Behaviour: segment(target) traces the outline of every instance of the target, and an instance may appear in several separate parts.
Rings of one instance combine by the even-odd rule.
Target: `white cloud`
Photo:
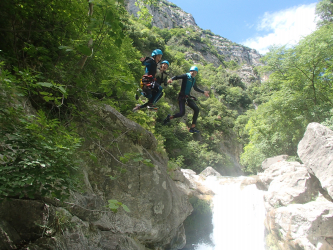
[[[315,9],[316,3],[307,5],[303,5],[291,8],[277,12],[271,13],[266,12],[261,19],[257,27],[257,31],[264,31],[266,34],[262,36],[257,36],[249,38],[245,41],[240,43],[246,46],[258,50],[262,54],[268,53],[268,48],[273,45],[293,45],[297,44],[300,39],[305,36],[311,33],[315,30],[316,26],[315,19]]]

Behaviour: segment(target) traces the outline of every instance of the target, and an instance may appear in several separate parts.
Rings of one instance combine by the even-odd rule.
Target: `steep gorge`
[[[0,249],[7,249],[97,249],[134,249],[181,249],[185,243],[184,220],[193,211],[186,194],[179,190],[167,172],[167,158],[163,150],[159,150],[157,142],[152,133],[125,117],[110,106],[92,105],[90,111],[98,116],[98,139],[87,138],[84,130],[91,129],[83,124],[79,125],[79,134],[85,141],[81,150],[90,152],[90,156],[83,158],[80,167],[82,171],[82,192],[72,192],[70,197],[65,203],[55,199],[9,199],[0,204]],[[151,8],[154,18],[154,25],[161,28],[192,27],[200,36],[190,40],[188,47],[190,51],[183,56],[192,63],[204,65],[210,63],[217,67],[225,67],[224,63],[234,61],[241,66],[236,72],[246,84],[250,85],[253,80],[259,80],[252,67],[259,65],[260,55],[253,50],[233,43],[226,39],[199,28],[191,15],[184,12],[167,1],[161,1],[159,6]],[[233,167],[239,168],[239,157],[241,146],[232,135],[227,135],[225,140],[221,142],[221,150],[228,155]],[[229,175],[239,175],[241,171],[233,169],[222,174]],[[174,38],[166,44],[171,47],[181,42]],[[18,105],[26,106],[28,99]],[[129,9],[135,8],[131,0]],[[184,178],[180,172],[176,171],[180,178]],[[212,48],[204,42],[205,38]],[[119,205],[115,210],[114,204]],[[126,211],[126,206],[130,212]]]

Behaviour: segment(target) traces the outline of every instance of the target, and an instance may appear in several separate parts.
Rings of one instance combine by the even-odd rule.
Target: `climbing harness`
[[[140,83],[140,87],[142,91],[141,94],[147,98],[149,99],[151,97],[152,93],[152,89],[154,86],[156,79],[151,75],[143,75],[143,76]]]
[[[188,99],[191,99],[195,101],[198,101],[196,97],[187,95],[183,98],[185,98],[185,105],[188,106]]]

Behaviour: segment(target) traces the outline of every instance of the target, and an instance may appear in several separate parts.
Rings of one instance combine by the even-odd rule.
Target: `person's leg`
[[[176,118],[184,116],[185,112],[185,98],[184,98],[180,96],[178,98],[179,108],[179,112],[176,114],[172,116],[170,116],[170,119]]]
[[[198,116],[200,110],[196,104],[192,99],[188,99],[188,106],[194,111],[192,123],[192,127],[195,127]]]
[[[174,116],[168,115],[164,120],[164,124],[166,124],[171,120],[175,118],[182,117],[185,113],[185,98],[181,97],[180,95],[178,98],[179,108],[179,112],[177,114],[173,115]]]
[[[140,109],[146,108],[149,104],[149,101],[140,106]]]
[[[148,100],[147,102],[142,105],[138,105],[135,107],[133,109],[134,112],[147,107],[150,103],[151,98],[152,100],[153,93],[151,89],[149,88],[144,87],[143,90],[144,95]]]
[[[135,107],[134,107],[132,111],[135,112],[141,109],[146,108],[149,104],[149,102],[147,102],[142,105],[138,105]]]
[[[155,103],[156,103],[160,100],[163,95],[163,91],[161,94],[157,99]]]
[[[200,110],[199,109],[195,102],[191,99],[188,99],[188,106],[192,109],[193,109],[194,112],[193,117],[192,124],[190,129],[189,132],[193,133],[197,133],[200,131],[195,128],[196,127],[196,123],[198,116]]]
[[[153,91],[155,92],[151,100],[152,100],[153,105],[154,104],[156,103],[158,99],[160,99],[163,89],[163,87],[159,85],[159,84],[155,82],[152,86]]]

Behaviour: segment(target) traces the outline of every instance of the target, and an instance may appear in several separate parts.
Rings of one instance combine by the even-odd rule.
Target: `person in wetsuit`
[[[165,60],[160,63],[161,64],[159,69],[157,70],[156,77],[156,82],[161,86],[163,82],[164,86],[167,86],[167,81],[168,73],[166,71],[170,65],[168,61]],[[160,96],[157,99],[155,103],[157,103],[162,96],[163,96],[163,91]]]
[[[164,125],[168,123],[172,119],[184,116],[185,112],[185,105],[187,102],[187,104],[194,112],[191,128],[190,128],[189,132],[193,133],[197,133],[200,131],[195,128],[199,112],[199,109],[190,94],[192,87],[193,87],[195,91],[202,93],[207,97],[209,97],[209,91],[204,91],[198,88],[195,81],[195,77],[198,73],[198,69],[195,65],[190,68],[190,72],[182,75],[172,77],[168,82],[169,83],[170,83],[174,80],[182,79],[182,83],[180,92],[178,96],[179,109],[179,113],[176,114],[171,116],[170,113],[164,120]]]
[[[154,79],[157,72],[157,65],[161,60],[163,54],[161,50],[157,49],[152,52],[152,53],[151,57],[142,58],[139,60],[143,63],[141,64],[146,67],[145,70],[145,75],[151,75]],[[162,86],[155,81],[151,83],[151,89],[145,93],[148,100],[145,104],[141,105],[137,105],[133,110],[134,111],[141,110],[139,109],[145,108],[148,106],[153,106],[160,97],[161,94],[162,96],[162,90],[163,90]]]

